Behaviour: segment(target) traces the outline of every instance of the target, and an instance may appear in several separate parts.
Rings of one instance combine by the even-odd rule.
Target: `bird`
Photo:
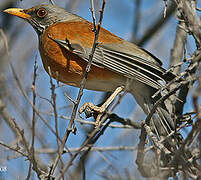
[[[12,8],[4,10],[4,12],[21,18],[28,22],[35,30],[38,36],[39,42],[39,50],[43,64],[45,70],[54,78],[68,85],[79,87],[83,77],[90,55],[94,40],[93,24],[80,16],[68,12],[64,9],[52,4],[42,4],[28,9]],[[153,95],[157,92],[168,82],[175,78],[174,74],[165,70],[162,66],[162,62],[152,54],[146,50],[113,34],[109,31],[101,27],[99,34],[97,47],[94,54],[91,69],[88,75],[85,87],[86,89],[106,92],[113,91],[120,86],[125,86],[127,82],[130,82],[128,90],[133,96],[146,114],[149,114],[155,103],[162,96],[161,92],[157,97],[153,98]],[[166,136],[175,129],[175,123],[172,118],[170,112],[163,101],[156,109],[156,117],[153,117],[150,122],[153,127],[153,131],[157,134],[159,138]],[[49,67],[51,70],[51,75],[49,69]]]

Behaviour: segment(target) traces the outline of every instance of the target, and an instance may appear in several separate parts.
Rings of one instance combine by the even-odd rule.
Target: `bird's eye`
[[[43,8],[39,8],[41,9],[38,9],[37,14],[38,17],[42,18],[46,16],[47,14],[47,10]]]

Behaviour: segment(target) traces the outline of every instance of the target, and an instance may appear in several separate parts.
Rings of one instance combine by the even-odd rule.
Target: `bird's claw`
[[[99,125],[101,115],[102,116],[106,109],[102,107],[99,107],[90,102],[87,103],[86,102],[83,106],[82,105],[78,111],[80,115],[81,114],[84,112],[86,117],[87,118],[92,117],[94,114],[95,113],[99,114],[98,115],[95,122],[95,127],[96,129]]]
[[[121,86],[117,88],[116,89],[112,94],[106,101],[105,103],[100,106],[102,107],[97,106],[90,102],[88,103],[86,103],[78,110],[79,114],[82,114],[84,111],[87,119],[88,118],[94,115],[94,113],[97,113],[95,124],[95,128],[98,128],[100,124],[100,120],[103,115],[109,106],[114,100],[119,93],[123,91],[124,87],[125,86]]]

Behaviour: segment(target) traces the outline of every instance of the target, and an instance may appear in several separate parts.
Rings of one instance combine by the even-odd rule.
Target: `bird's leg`
[[[86,103],[82,106],[81,107],[78,112],[79,112],[80,115],[83,112],[85,112],[86,115],[86,111],[90,111],[89,110],[93,112],[96,111],[94,112],[98,113],[98,115],[95,122],[95,128],[99,125],[100,121],[101,118],[104,113],[109,106],[119,94],[121,92],[125,89],[123,88],[125,87],[121,86],[117,88],[116,89],[112,94],[105,102],[101,107],[99,107],[90,102],[88,103]]]

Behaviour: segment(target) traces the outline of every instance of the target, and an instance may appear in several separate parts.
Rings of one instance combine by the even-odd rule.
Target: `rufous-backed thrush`
[[[39,49],[45,70],[48,72],[48,67],[50,67],[52,76],[58,80],[69,85],[79,87],[86,67],[94,40],[93,24],[84,19],[61,8],[54,5],[40,5],[27,9],[11,8],[4,11],[5,12],[19,17],[24,19],[31,24],[37,33],[39,38]],[[91,70],[88,76],[85,88],[93,90],[104,91],[112,91],[119,86],[125,85],[129,78],[131,81],[129,91],[135,98],[146,114],[148,114],[157,100],[151,96],[163,86],[161,82],[166,82],[174,78],[174,75],[165,71],[161,66],[162,64],[160,60],[150,53],[134,44],[120,38],[103,28],[101,28],[98,41],[99,43],[94,55]],[[152,123],[159,135],[167,135],[170,131],[174,129],[174,123],[165,105],[163,103],[155,110],[160,118],[152,118]]]

